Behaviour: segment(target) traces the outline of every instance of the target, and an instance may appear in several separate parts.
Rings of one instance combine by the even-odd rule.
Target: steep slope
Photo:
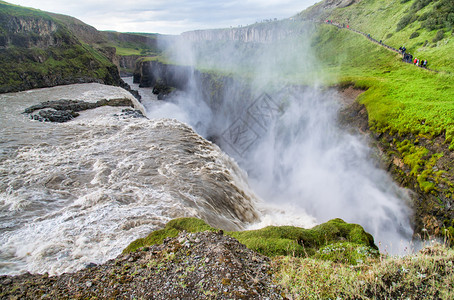
[[[423,57],[428,60],[431,68],[451,72],[454,68],[453,54],[454,46],[452,39],[454,23],[454,2],[449,0],[404,0],[400,1],[386,0],[381,1],[375,0],[354,0],[348,1],[349,5],[345,6],[346,1],[338,0],[325,0],[298,15],[300,18],[318,21],[332,20],[341,24],[345,24],[360,31],[368,33],[377,40],[381,40],[385,43],[399,47],[405,45],[408,52],[418,57]]]
[[[450,236],[454,235],[454,166],[452,162],[454,146],[453,138],[454,134],[454,80],[452,76],[454,52],[451,35],[453,23],[449,16],[453,1],[431,1],[413,0],[409,1],[373,0],[354,1],[348,6],[343,7],[336,5],[343,1],[325,1],[298,15],[299,18],[310,19],[320,24],[312,41],[325,72],[336,75],[331,83],[345,86],[350,85],[367,90],[357,101],[367,109],[367,115],[361,115],[361,106],[357,106],[351,113],[356,118],[362,118],[381,150],[388,168],[402,185],[416,192],[413,205],[416,211],[415,222],[416,232],[433,235]],[[395,48],[405,45],[408,52],[422,60],[426,58],[432,71],[402,62],[402,55],[389,50],[353,31],[346,28],[358,30]],[[438,11],[444,11],[445,20],[440,22]],[[340,28],[327,23],[326,19],[339,24]],[[430,22],[436,22],[431,28]],[[410,15],[412,20],[406,21]]]

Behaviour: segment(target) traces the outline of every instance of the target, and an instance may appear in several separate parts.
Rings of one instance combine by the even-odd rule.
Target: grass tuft
[[[366,257],[358,264],[354,266],[348,261],[338,262],[328,261],[310,258],[300,258],[287,256],[274,258],[273,262],[277,270],[276,275],[277,281],[287,290],[287,297],[293,299],[454,299],[454,250],[441,245],[432,245],[415,254],[402,257]]]

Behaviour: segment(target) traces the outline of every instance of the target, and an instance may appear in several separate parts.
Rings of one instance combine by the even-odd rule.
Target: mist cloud
[[[262,222],[256,226],[284,224],[306,226],[336,218],[361,225],[374,236],[381,249],[394,253],[402,253],[412,235],[409,210],[406,205],[410,200],[406,190],[399,188],[385,171],[379,168],[364,137],[353,135],[338,125],[337,120],[340,103],[338,91],[323,88],[323,78],[311,42],[313,25],[289,21],[277,23],[268,23],[244,29],[259,40],[225,40],[222,31],[218,31],[218,40],[215,35],[204,41],[173,44],[172,60],[227,72],[247,74],[247,80],[232,81],[222,92],[224,101],[219,109],[211,114],[198,115],[191,112],[188,103],[193,103],[196,108],[201,92],[190,88],[174,102],[187,113],[185,121],[198,131],[197,124],[207,124],[210,132],[198,132],[206,137],[214,137],[222,149],[234,158],[247,173],[251,187],[263,201],[263,211]],[[250,93],[240,93],[246,85]],[[296,85],[302,82],[307,83],[303,86]],[[275,35],[267,30],[275,30]],[[193,35],[183,35],[183,39]]]

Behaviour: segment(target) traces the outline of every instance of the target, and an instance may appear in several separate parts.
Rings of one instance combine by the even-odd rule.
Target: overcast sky
[[[284,18],[290,17],[321,0],[132,0],[6,0],[6,2],[72,16],[77,18],[99,30],[113,30],[123,32],[142,32],[172,34],[178,34],[182,32],[196,29],[217,28],[251,24],[265,19]]]

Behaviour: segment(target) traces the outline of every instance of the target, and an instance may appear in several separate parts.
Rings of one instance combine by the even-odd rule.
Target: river
[[[215,145],[203,139],[186,125],[175,120],[161,119],[132,118],[122,112],[123,108],[103,107],[81,113],[79,117],[66,123],[50,123],[31,120],[28,115],[21,113],[29,106],[49,100],[68,99],[92,101],[122,97],[135,99],[124,89],[97,84],[79,84],[0,95],[0,151],[0,274],[15,274],[24,272],[57,274],[77,270],[91,263],[101,263],[116,256],[132,241],[162,226],[169,220],[176,217],[195,216],[203,218],[215,225],[229,229],[238,229],[259,218],[253,204],[256,199],[253,193],[247,190],[245,175],[232,160]]]
[[[0,95],[0,273],[12,275],[24,272],[57,274],[79,270],[91,263],[99,264],[118,255],[130,242],[162,226],[172,218],[187,216],[199,217],[220,228],[232,230],[262,227],[268,225],[293,225],[309,227],[336,217],[362,225],[374,236],[382,251],[399,252],[411,238],[410,213],[405,204],[409,196],[371,159],[371,150],[363,137],[352,134],[337,126],[336,116],[340,106],[337,92],[314,88],[308,89],[289,88],[273,93],[252,93],[255,97],[243,107],[234,99],[226,99],[227,104],[238,108],[222,110],[236,112],[234,116],[222,116],[214,114],[190,92],[180,92],[165,102],[156,100],[150,89],[139,89],[143,98],[140,104],[124,89],[97,84],[79,84]],[[82,112],[80,116],[66,123],[50,123],[31,120],[23,111],[29,106],[50,100],[67,99],[93,101],[121,97],[130,98],[148,118],[135,118],[123,112],[124,108],[104,107]],[[216,144],[204,139],[217,135]]]

